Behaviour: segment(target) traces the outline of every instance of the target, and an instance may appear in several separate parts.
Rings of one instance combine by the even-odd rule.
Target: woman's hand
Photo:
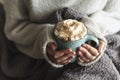
[[[83,63],[86,63],[91,61],[95,59],[99,56],[103,49],[105,45],[104,41],[100,40],[99,43],[100,41],[100,46],[99,44],[98,49],[95,48],[87,44],[84,44],[80,47],[78,47],[77,52],[78,56],[78,60]]]
[[[48,43],[46,50],[48,56],[51,60],[53,62],[57,64],[63,64],[61,65],[68,64],[74,56],[75,52],[70,49],[59,50],[59,51],[56,50],[57,46],[56,47],[55,43],[49,42],[51,43]]]

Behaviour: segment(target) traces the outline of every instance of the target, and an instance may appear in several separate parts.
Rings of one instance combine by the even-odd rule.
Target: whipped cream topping
[[[60,39],[62,39],[66,41],[73,41],[78,40],[84,38],[85,34],[86,36],[87,30],[87,29],[83,23],[76,20],[68,19],[69,20],[65,20],[57,23],[55,27],[54,32],[55,36],[56,36]]]

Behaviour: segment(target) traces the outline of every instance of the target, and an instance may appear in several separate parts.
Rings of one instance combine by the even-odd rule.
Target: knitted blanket
[[[72,67],[67,69],[63,72],[62,76],[59,77],[58,80],[120,80],[120,76],[119,74],[120,70],[119,66],[120,68],[120,33],[117,33],[112,35],[106,36],[106,38],[108,42],[108,46],[104,54],[98,62],[92,65],[85,67],[83,67],[72,65]]]
[[[7,39],[2,31],[0,33],[0,65],[0,80],[120,80],[120,76],[119,74],[120,70],[119,66],[120,68],[119,62],[120,64],[120,54],[119,56],[120,50],[120,32],[117,33],[112,35],[106,36],[106,38],[108,41],[108,45],[107,49],[104,54],[99,61],[94,64],[84,67],[74,63],[69,64],[61,68],[55,68],[48,64],[45,60],[37,59],[33,59],[23,54],[19,51],[16,48],[13,43]],[[54,24],[58,22],[59,21],[67,19],[74,19],[81,20],[82,18],[82,16],[88,16],[68,8],[64,8],[59,10],[58,10],[53,13],[46,23],[52,23]],[[3,29],[3,26],[2,24],[0,27],[2,27],[1,29]]]
[[[60,77],[56,80],[120,80],[120,76],[119,74],[120,70],[119,66],[120,68],[120,53],[119,55],[120,51],[120,32],[117,33],[112,35],[110,35],[106,36],[107,42],[108,40],[108,45],[106,50],[104,54],[100,60],[96,63],[90,66],[84,67],[80,66],[76,64],[71,64],[66,66],[64,71],[61,76],[58,76]],[[86,14],[80,13],[71,9],[67,8],[62,8],[64,9],[61,9],[55,12],[54,16],[51,17],[53,18],[49,21],[52,21],[54,23],[67,19],[75,19],[80,21],[81,20],[83,16],[87,16]]]

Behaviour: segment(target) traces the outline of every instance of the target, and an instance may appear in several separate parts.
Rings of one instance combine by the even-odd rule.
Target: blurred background
[[[4,0],[0,0],[0,3],[4,4],[3,3]]]

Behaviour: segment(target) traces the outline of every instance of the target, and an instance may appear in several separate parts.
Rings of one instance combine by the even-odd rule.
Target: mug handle
[[[85,42],[96,48],[99,46],[99,39],[96,37],[92,35],[86,35],[86,39]]]

